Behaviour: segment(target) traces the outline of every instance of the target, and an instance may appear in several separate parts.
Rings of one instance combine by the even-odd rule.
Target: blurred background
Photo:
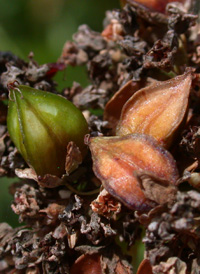
[[[67,0],[5,0],[0,0],[0,51],[10,51],[25,60],[28,60],[28,55],[32,50],[35,60],[40,64],[54,62],[58,59],[61,54],[64,43],[68,40],[72,40],[72,36],[77,30],[79,25],[86,24],[92,29],[96,31],[102,31],[102,28],[105,11],[110,9],[119,8],[119,4],[118,0],[75,0],[71,1]],[[18,217],[12,211],[10,207],[12,198],[8,191],[8,187],[13,181],[17,181],[17,179],[0,178],[0,222],[7,222],[13,226],[18,226]],[[84,68],[69,68],[64,72],[60,73],[55,77],[58,84],[58,89],[71,85],[73,81],[80,82],[84,87],[88,81]]]

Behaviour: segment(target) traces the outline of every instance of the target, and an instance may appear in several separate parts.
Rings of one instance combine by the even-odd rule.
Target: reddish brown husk
[[[141,189],[138,179],[137,173],[146,173],[150,174],[155,178],[166,181],[174,186],[178,178],[178,174],[175,162],[172,156],[164,149],[150,136],[142,134],[134,134],[121,137],[97,137],[91,138],[89,146],[92,154],[93,162],[93,169],[96,175],[101,181],[103,185],[109,193],[118,199],[128,207],[134,210],[145,211],[156,205],[155,203],[145,197],[144,193]]]
[[[183,0],[175,0],[177,1],[173,0],[134,0],[136,1],[132,0],[121,0],[121,3],[123,7],[126,3],[130,3],[129,4],[136,2],[146,7],[154,10],[160,12],[164,13],[165,11],[165,9],[168,3],[175,2],[179,2],[184,4],[187,1]]]
[[[179,131],[182,125],[184,124],[188,108],[188,97],[189,97],[192,79],[192,74],[189,72],[185,74],[163,82],[156,82],[136,92],[126,103],[123,108],[118,126],[115,134],[121,136],[134,133],[143,133],[154,137],[162,145],[167,148],[169,147]]]
[[[151,265],[149,261],[150,260],[144,259],[141,263],[138,269],[137,274],[153,274]]]
[[[84,254],[79,257],[72,266],[70,270],[70,274],[101,274],[106,273],[108,272],[104,269],[108,270],[109,269],[108,265],[108,261],[99,254],[97,253],[95,254]],[[128,265],[124,265],[120,260],[115,258],[116,259],[115,263],[114,272],[116,274],[131,274],[132,272],[129,266]]]
[[[144,87],[141,82],[134,82],[131,80],[130,80],[120,89],[115,93],[113,97],[109,100],[105,107],[104,114],[104,120],[108,121],[109,123],[109,125],[113,130],[114,133],[117,124],[120,118],[121,112],[122,109],[127,100],[139,89],[142,87]]]
[[[100,259],[100,255],[96,254],[90,255],[85,254],[87,255],[82,255],[77,259],[73,265],[70,270],[70,274],[102,274]]]

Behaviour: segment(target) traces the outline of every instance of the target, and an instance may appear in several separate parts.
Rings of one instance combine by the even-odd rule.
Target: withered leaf
[[[168,182],[173,185],[175,184],[178,178],[178,174],[175,162],[172,156],[151,137],[144,134],[130,134],[132,135],[109,137],[95,137],[90,139],[89,146],[92,153],[93,163],[93,169],[96,175],[101,181],[103,185],[108,192],[130,208],[135,210],[144,211],[148,210],[156,204],[145,197],[144,193],[141,188],[135,172],[141,172],[148,173],[155,177]]]
[[[187,267],[186,263],[182,261],[177,257],[172,257],[168,259],[167,262],[161,262],[160,265],[154,266],[153,269],[153,273],[157,274],[162,273],[182,274],[186,274],[187,268]]]
[[[54,175],[48,174],[47,174],[42,177],[43,176],[38,176],[32,168],[28,168],[22,169],[16,168],[15,171],[15,173],[19,178],[24,179],[31,179],[37,182],[41,187],[52,188],[59,186],[63,184],[62,179]]]
[[[97,198],[93,201],[92,200],[91,206],[92,210],[100,215],[102,215],[108,218],[116,218],[116,216],[121,210],[121,203],[110,195],[104,188],[99,194]]]
[[[117,129],[116,134],[120,136],[133,133],[144,133],[154,137],[160,143],[166,147],[170,146],[185,118],[187,114],[188,106],[188,97],[189,97],[192,80],[192,75],[190,71],[186,73],[169,80],[161,82],[157,82],[136,92],[126,103],[123,108]]]

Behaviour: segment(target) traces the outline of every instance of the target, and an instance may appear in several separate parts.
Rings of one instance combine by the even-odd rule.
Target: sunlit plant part
[[[93,164],[93,169],[96,175],[101,181],[106,190],[113,196],[115,197],[128,207],[134,210],[146,211],[152,207],[152,202],[146,198],[138,180],[137,173],[143,174],[147,173],[158,180],[166,181],[171,185],[175,185],[178,178],[178,173],[175,161],[169,152],[162,147],[150,136],[142,134],[132,134],[132,135],[109,137],[94,137],[90,139],[89,146],[92,154]],[[166,195],[163,193],[159,193],[159,195]]]
[[[156,82],[136,92],[125,104],[122,110],[120,120],[117,126],[116,135],[121,136],[134,133],[142,133],[147,134],[153,137],[161,144],[167,148],[171,145],[173,141],[187,117],[189,97],[191,89],[192,79],[192,74],[190,72],[166,81]]]
[[[17,148],[29,166],[33,168],[38,175],[43,176],[46,174],[60,176],[65,173],[65,162],[68,142],[72,141],[77,145],[82,153],[85,154],[84,136],[88,131],[87,123],[80,110],[75,107],[71,102],[60,96],[47,92],[42,91],[26,86],[20,85],[16,86],[10,85],[10,93],[9,108],[7,122],[8,130],[11,138]]]

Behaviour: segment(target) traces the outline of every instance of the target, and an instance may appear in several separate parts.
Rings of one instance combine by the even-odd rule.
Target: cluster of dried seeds
[[[11,207],[25,225],[14,229],[5,223],[0,224],[0,273],[33,274],[45,273],[70,274],[78,273],[83,274],[132,274],[161,274],[167,273],[180,274],[199,273],[200,269],[198,245],[200,241],[200,196],[199,192],[200,178],[199,162],[200,158],[199,138],[200,134],[200,35],[197,17],[193,12],[198,4],[198,0],[173,1],[141,0],[122,0],[122,10],[107,11],[102,33],[93,32],[87,25],[80,26],[72,41],[65,43],[60,59],[55,63],[38,66],[31,53],[29,64],[10,53],[0,52],[0,176],[18,176],[21,180],[11,186],[10,191],[14,198]],[[30,91],[40,95],[33,88],[56,93],[56,84],[52,79],[53,75],[67,66],[78,66],[86,64],[90,85],[84,88],[77,83],[63,90],[62,95],[82,111],[88,123],[90,135],[85,136],[84,142],[88,147],[88,151],[83,160],[76,142],[66,143],[62,174],[47,173],[40,163],[40,172],[33,163],[23,159],[10,138],[6,123],[8,108],[5,100],[9,98],[8,86],[18,90],[27,89],[23,85],[31,87]],[[144,258],[137,270],[132,250],[137,240],[143,241],[145,245]],[[49,118],[37,111],[36,116],[41,118],[44,128],[49,122]],[[47,162],[54,159],[47,151],[42,162]],[[63,121],[54,123],[58,130]],[[18,100],[27,100],[29,106],[29,97],[24,99],[22,95]],[[12,124],[9,120],[9,131],[12,132]],[[56,153],[61,148],[56,145]],[[95,110],[100,114],[94,115]],[[145,236],[141,238],[144,230]]]

